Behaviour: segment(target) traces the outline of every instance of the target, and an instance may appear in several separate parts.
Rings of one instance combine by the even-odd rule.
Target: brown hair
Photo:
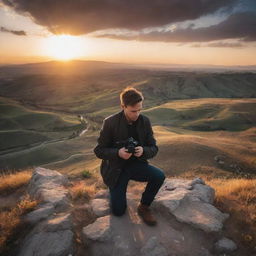
[[[120,94],[120,100],[122,105],[129,106],[127,105],[133,106],[139,102],[143,101],[144,99],[144,98],[141,92],[136,89],[132,87],[126,87]]]

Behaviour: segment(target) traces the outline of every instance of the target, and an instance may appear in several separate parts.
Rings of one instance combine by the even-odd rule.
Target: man
[[[104,183],[109,187],[110,193],[110,202],[112,213],[117,216],[123,215],[127,207],[126,194],[127,186],[130,179],[142,182],[148,182],[144,192],[143,192],[140,203],[138,207],[138,213],[147,225],[155,225],[157,222],[149,207],[154,199],[155,196],[164,182],[165,176],[162,170],[153,166],[148,163],[147,159],[153,158],[157,154],[158,150],[149,118],[139,113],[142,109],[142,103],[144,99],[142,93],[135,89],[130,87],[121,92],[120,97],[122,111],[112,115],[104,119],[97,145],[94,149],[96,156],[102,160],[100,170]],[[133,137],[132,144],[133,148],[127,147],[127,139]]]

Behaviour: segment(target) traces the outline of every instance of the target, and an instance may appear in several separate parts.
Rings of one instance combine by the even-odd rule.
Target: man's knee
[[[163,171],[162,172],[162,177],[161,177],[163,181],[164,181],[166,177]]]
[[[165,176],[164,172],[160,169],[158,169],[158,171],[155,176],[154,179],[158,181],[159,183],[163,183],[166,177]]]

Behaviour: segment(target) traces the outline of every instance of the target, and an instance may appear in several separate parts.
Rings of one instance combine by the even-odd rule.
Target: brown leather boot
[[[145,223],[151,226],[153,226],[157,224],[157,222],[155,218],[152,214],[150,209],[149,206],[145,205],[140,203],[137,210],[139,215],[140,215]]]

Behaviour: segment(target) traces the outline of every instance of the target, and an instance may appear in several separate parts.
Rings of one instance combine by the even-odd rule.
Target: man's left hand
[[[143,154],[143,147],[141,146],[137,146],[136,148],[135,146],[135,151],[134,156],[139,157]]]

